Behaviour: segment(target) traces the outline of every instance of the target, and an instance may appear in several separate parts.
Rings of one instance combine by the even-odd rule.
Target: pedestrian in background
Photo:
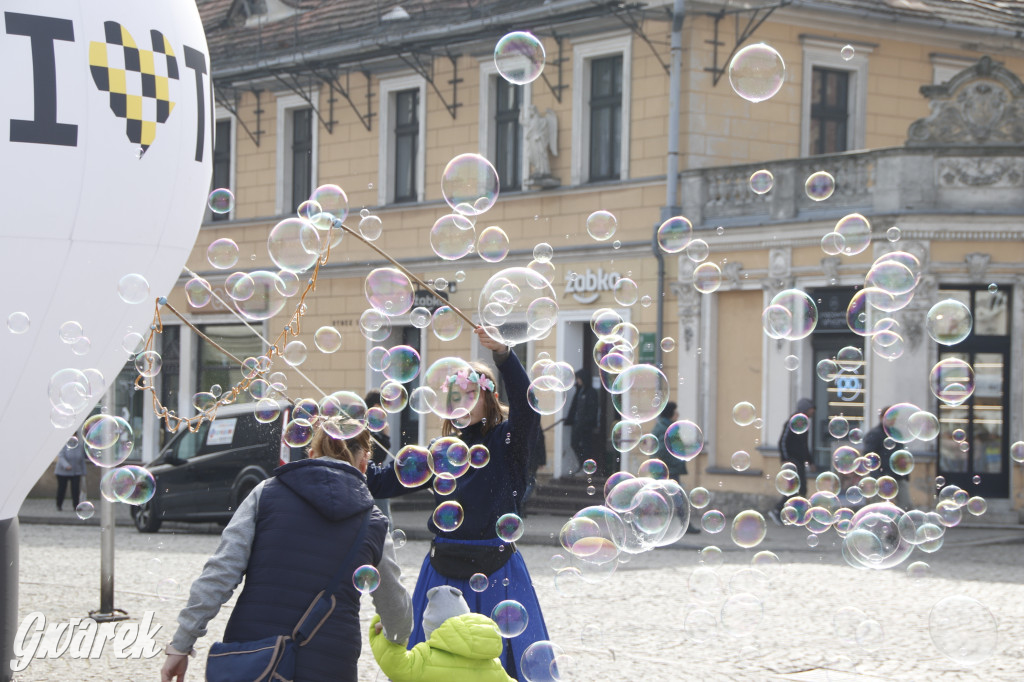
[[[58,456],[55,469],[57,480],[56,505],[57,511],[62,511],[68,485],[70,485],[73,507],[77,508],[80,498],[82,477],[86,476],[86,457],[81,439],[73,435],[62,448]]]
[[[599,397],[592,385],[591,373],[584,367],[575,372],[575,382],[576,390],[574,394],[564,421],[565,425],[571,427],[570,438],[571,447],[577,463],[569,475],[574,475],[582,470],[584,461],[590,457],[590,446],[593,441],[598,424],[599,404]]]
[[[797,403],[795,410],[784,424],[778,443],[781,463],[790,462],[795,466],[799,479],[799,496],[806,497],[807,485],[808,465],[812,458],[810,447],[810,433],[813,423],[815,408],[812,400],[808,398],[800,398]],[[781,524],[781,512],[788,498],[784,495],[775,508],[768,512],[774,523]],[[794,417],[799,414],[806,416],[808,423],[807,428],[800,433],[794,431],[791,424]]]
[[[383,467],[393,466],[394,460],[391,450],[392,444],[390,436],[390,425],[385,421],[384,429],[373,434],[371,463]],[[390,506],[390,498],[373,498],[374,504],[385,514],[389,522],[389,528],[393,528],[393,521]],[[364,401],[368,408],[381,406],[380,390],[371,390],[366,395]]]
[[[879,421],[865,436],[863,442],[863,454],[875,453],[880,459],[880,467],[879,476],[887,475],[895,479],[898,485],[897,495],[893,501],[896,505],[905,510],[911,509],[910,488],[909,476],[895,473],[891,466],[891,457],[897,449],[897,444],[890,440],[885,432],[883,424],[885,414],[889,409],[889,405],[879,412]],[[889,445],[885,442],[889,440]]]

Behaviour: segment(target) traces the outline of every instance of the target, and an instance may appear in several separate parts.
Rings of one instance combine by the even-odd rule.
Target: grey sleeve
[[[216,551],[207,561],[200,576],[192,584],[187,606],[181,610],[178,616],[179,627],[171,641],[171,646],[182,653],[191,651],[196,640],[206,634],[207,625],[217,614],[224,603],[228,601],[241,581],[248,563],[253,543],[259,501],[265,482],[261,482],[243,501],[222,533],[220,543]]]
[[[404,645],[408,640],[412,630],[412,605],[409,593],[401,582],[401,570],[397,563],[394,546],[390,533],[386,534],[381,561],[376,565],[381,579],[378,588],[371,593],[375,608],[381,619],[384,634],[388,640]]]

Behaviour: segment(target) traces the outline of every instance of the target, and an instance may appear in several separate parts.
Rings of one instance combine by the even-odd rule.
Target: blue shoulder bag
[[[297,648],[307,644],[333,612],[336,605],[335,591],[343,577],[352,574],[354,560],[365,539],[372,508],[364,514],[360,530],[341,567],[327,587],[316,595],[290,635],[278,635],[255,641],[234,643],[217,642],[212,645],[207,659],[206,678],[208,682],[290,682],[294,679]]]

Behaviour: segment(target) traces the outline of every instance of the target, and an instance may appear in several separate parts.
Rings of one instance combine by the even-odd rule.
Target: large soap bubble
[[[442,419],[455,419],[467,417],[479,399],[479,385],[471,380],[475,372],[465,360],[457,357],[445,357],[433,362],[423,375],[423,387],[431,389],[436,398],[429,408]]]
[[[949,346],[955,345],[966,339],[973,327],[973,318],[970,310],[967,305],[957,299],[945,299],[932,306],[927,315],[926,328],[929,336],[937,343]]]
[[[316,264],[321,252],[322,245],[319,231],[308,221],[298,218],[288,218],[278,223],[271,231],[268,237],[267,247],[270,258],[279,269],[298,273],[306,271]]]
[[[612,402],[615,409],[623,418],[639,422],[645,422],[654,419],[662,412],[669,397],[669,385],[667,377],[656,367],[646,364],[632,365],[616,377],[612,389]]]
[[[282,293],[285,287],[283,282],[278,274],[270,271],[259,270],[247,274],[241,281],[252,283],[251,292],[245,299],[234,299],[235,305],[240,313],[248,320],[261,321],[270,319],[282,311],[288,300]]]
[[[383,267],[372,270],[366,277],[364,284],[364,289],[367,301],[376,310],[388,316],[402,315],[409,311],[412,307],[414,299],[413,287],[409,277],[399,270],[392,267]]]
[[[469,153],[456,156],[447,165],[441,178],[441,189],[444,199],[456,213],[468,216],[474,216],[484,213],[492,207],[497,199],[499,191],[499,178],[494,166],[485,158],[478,154]]]
[[[798,289],[787,289],[775,295],[762,315],[762,322],[765,333],[772,338],[780,339],[797,340],[805,338],[813,332],[818,320],[818,312],[816,304],[808,294]]]
[[[491,276],[481,290],[478,306],[480,318],[488,335],[508,346],[543,337],[549,333],[557,319],[558,310],[557,297],[549,281],[543,276],[528,268],[512,267],[500,271]]]
[[[783,86],[785,75],[785,65],[780,53],[765,43],[757,43],[743,48],[734,55],[728,67],[728,76],[730,84],[734,91],[743,98],[751,102],[757,103],[773,97]]]
[[[517,31],[506,34],[498,41],[494,50],[494,62],[500,75],[507,81],[516,85],[525,85],[535,80],[540,76],[545,64],[546,56],[545,50],[540,40],[532,34],[524,31]]]
[[[843,556],[851,566],[875,569],[887,569],[902,563],[913,551],[914,545],[901,537],[900,523],[906,512],[887,502],[866,505],[852,517],[850,525],[850,529],[843,541],[842,548]]]

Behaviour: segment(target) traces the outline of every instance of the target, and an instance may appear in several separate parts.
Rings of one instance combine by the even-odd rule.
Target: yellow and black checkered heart
[[[105,42],[90,41],[89,60],[91,73],[98,90],[109,93],[109,105],[116,117],[126,119],[126,134],[131,142],[140,146],[144,153],[153,142],[157,126],[167,120],[175,104],[170,98],[169,80],[179,78],[178,65],[170,44],[159,31],[150,30],[152,50],[140,50],[127,30],[117,22],[108,21],[104,24]]]

